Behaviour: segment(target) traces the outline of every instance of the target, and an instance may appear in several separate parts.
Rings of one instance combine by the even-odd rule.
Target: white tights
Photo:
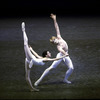
[[[59,65],[62,60],[65,64],[66,65],[68,66],[68,70],[66,72],[65,76],[65,80],[67,80],[69,76],[70,76],[73,71],[74,68],[71,60],[69,56],[67,57],[66,57],[56,61],[54,61],[50,67],[46,69],[42,75],[35,83],[39,84],[42,80],[49,72],[51,69],[55,68]],[[61,52],[60,54],[59,52],[57,55],[57,58],[62,56]]]

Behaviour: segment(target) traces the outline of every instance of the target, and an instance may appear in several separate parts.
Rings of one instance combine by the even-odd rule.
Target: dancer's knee
[[[69,68],[70,70],[74,70],[73,64],[70,64]]]
[[[72,67],[68,69],[70,70],[68,71],[73,72],[74,68]]]
[[[71,67],[71,70],[74,70],[74,67]]]

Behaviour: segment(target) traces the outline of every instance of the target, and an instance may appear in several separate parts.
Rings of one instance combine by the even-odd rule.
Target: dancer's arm
[[[44,57],[39,56],[32,48],[33,47],[29,46],[30,50],[34,55],[36,57],[40,59]]]
[[[43,61],[55,61],[63,58],[70,55],[67,54],[65,55],[64,55],[58,58],[43,58]]]
[[[54,24],[56,31],[58,39],[59,38],[61,38],[60,30],[56,19],[56,15],[52,14],[51,15],[50,17],[54,20]]]

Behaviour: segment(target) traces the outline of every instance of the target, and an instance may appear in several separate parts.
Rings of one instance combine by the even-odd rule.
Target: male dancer
[[[33,48],[28,45],[28,40],[25,30],[25,24],[26,23],[22,22],[22,28],[24,43],[24,48],[26,57],[25,60],[25,66],[26,76],[26,80],[29,86],[31,91],[39,91],[39,90],[34,88],[32,85],[30,78],[30,70],[34,63],[34,65],[44,65],[45,63],[43,62],[48,61],[53,61],[58,60],[68,55],[61,56],[63,57],[55,58],[50,59],[49,57],[51,57],[51,53],[48,51],[44,51],[43,53],[43,57],[40,56],[32,49]]]
[[[50,17],[54,20],[54,25],[56,30],[57,36],[58,37],[52,36],[52,39],[51,37],[50,42],[58,46],[57,47],[57,48],[59,52],[57,55],[57,58],[62,56],[63,55],[69,54],[68,53],[68,46],[66,42],[61,36],[58,24],[56,20],[56,15],[52,14],[51,15]],[[60,63],[62,60],[68,67],[68,69],[65,75],[64,82],[69,84],[72,82],[68,81],[68,77],[70,76],[73,71],[74,68],[71,60],[69,56],[66,57],[57,61],[54,61],[50,67],[46,69],[42,75],[34,84],[34,86],[38,86],[39,84],[42,80],[49,72],[50,70],[57,67]]]

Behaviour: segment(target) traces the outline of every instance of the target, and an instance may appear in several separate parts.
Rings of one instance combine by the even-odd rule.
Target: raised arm
[[[67,54],[65,55],[64,55],[58,58],[44,58],[43,61],[55,61],[63,58],[70,55]]]
[[[34,55],[36,57],[40,59],[44,57],[39,56],[32,48],[33,47],[29,46],[30,50]]]
[[[56,31],[58,39],[59,38],[61,38],[61,36],[58,24],[56,19],[56,15],[52,14],[51,15],[50,17],[54,20],[54,24]]]

